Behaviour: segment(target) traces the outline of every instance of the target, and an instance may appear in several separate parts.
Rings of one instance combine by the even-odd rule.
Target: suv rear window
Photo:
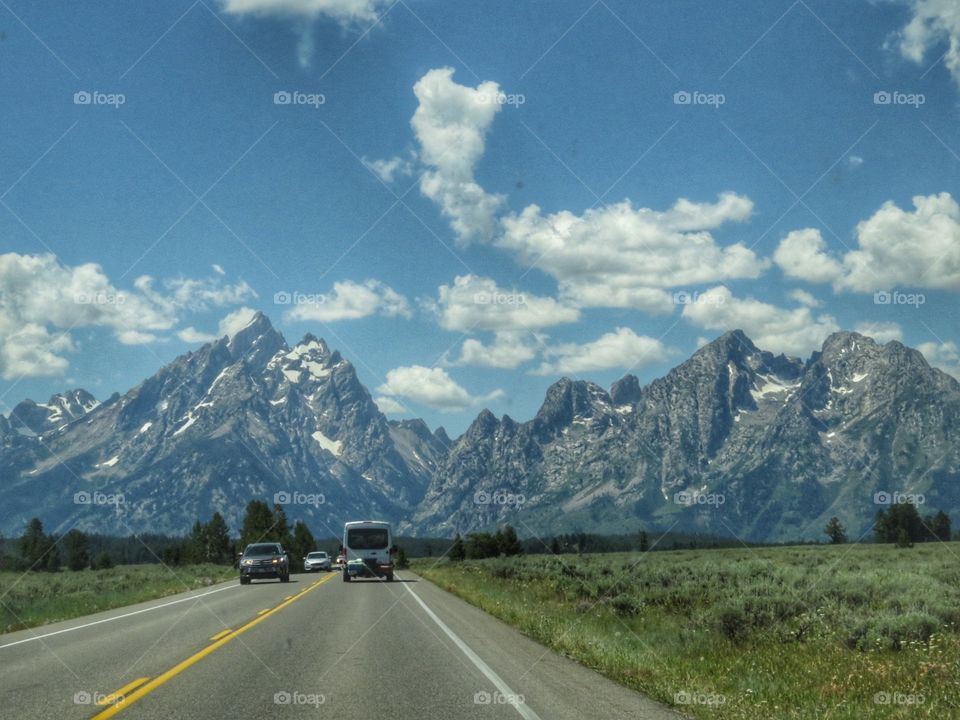
[[[380,528],[358,528],[348,530],[347,537],[347,546],[356,550],[373,550],[386,548],[388,544],[388,530]]]
[[[275,555],[279,554],[277,546],[272,544],[261,544],[249,546],[245,551],[244,555],[255,555],[259,556],[268,555]]]

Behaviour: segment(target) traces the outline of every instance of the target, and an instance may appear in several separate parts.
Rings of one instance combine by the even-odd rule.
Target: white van
[[[397,549],[393,543],[391,526],[389,522],[367,520],[345,522],[341,552],[347,561],[343,567],[343,581],[348,582],[355,577],[371,577],[384,578],[389,582],[394,581],[394,559]]]

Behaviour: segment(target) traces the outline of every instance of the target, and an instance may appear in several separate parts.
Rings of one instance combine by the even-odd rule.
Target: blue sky
[[[741,327],[764,349],[806,356],[834,329],[854,329],[921,348],[930,361],[959,376],[956,291],[960,290],[960,11],[951,0],[702,2],[437,2],[426,0],[230,0],[72,3],[8,0],[0,10],[0,93],[4,99],[0,153],[0,409],[79,385],[103,398],[149,377],[160,365],[245,321],[250,310],[263,310],[292,343],[310,331],[342,351],[386,410],[460,432],[483,406],[525,420],[535,413],[548,385],[564,374],[608,384],[628,371],[650,381],[726,330]]]

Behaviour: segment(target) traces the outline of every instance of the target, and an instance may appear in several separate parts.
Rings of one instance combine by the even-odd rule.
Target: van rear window
[[[347,544],[351,549],[360,550],[373,550],[386,548],[388,544],[388,533],[386,529],[376,528],[356,528],[348,530],[347,537]]]

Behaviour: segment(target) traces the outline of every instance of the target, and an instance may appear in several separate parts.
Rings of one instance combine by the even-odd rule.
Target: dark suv
[[[254,543],[246,547],[239,561],[240,575],[240,584],[247,584],[254,579],[278,578],[283,582],[289,582],[289,558],[280,543]]]

